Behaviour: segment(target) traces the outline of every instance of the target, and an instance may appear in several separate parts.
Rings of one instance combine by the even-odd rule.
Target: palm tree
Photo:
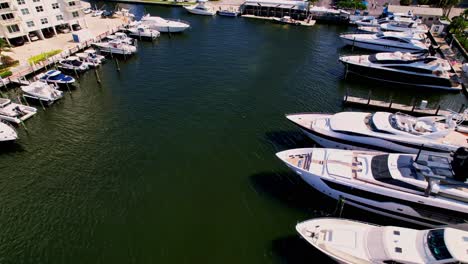
[[[4,51],[10,51],[10,45],[2,38],[0,38],[0,55],[1,57],[1,53]]]

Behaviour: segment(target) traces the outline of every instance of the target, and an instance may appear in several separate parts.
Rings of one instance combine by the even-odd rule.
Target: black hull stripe
[[[369,149],[378,150],[383,152],[387,152],[394,153],[395,150],[383,147],[352,141],[337,138],[322,134],[316,131],[302,126],[294,122],[292,122],[300,128],[318,137],[348,145],[359,147],[363,147]],[[382,139],[398,145],[415,149],[419,149],[422,147],[419,145],[414,145],[406,143],[398,142],[386,139]],[[450,152],[446,151],[440,149],[432,148],[424,146],[422,150],[434,152]],[[370,136],[358,134],[360,135],[354,135],[360,137],[365,137],[370,138]]]
[[[335,190],[351,195],[380,202],[390,202],[408,206],[423,216],[434,219],[439,217],[441,222],[462,223],[466,223],[468,219],[468,213],[465,213],[448,209],[418,203],[410,201],[387,196],[372,192],[363,190],[358,188],[354,188],[324,179],[321,180],[329,187]]]

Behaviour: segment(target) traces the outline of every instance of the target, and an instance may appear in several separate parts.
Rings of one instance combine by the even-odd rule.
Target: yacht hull
[[[357,47],[363,49],[378,51],[387,52],[394,52],[398,51],[403,52],[413,52],[425,50],[417,47],[412,47],[400,46],[394,45],[396,46],[388,45],[383,45],[354,39],[342,38],[343,42],[347,45]]]
[[[360,64],[356,64],[341,60],[341,61],[346,67],[346,71],[366,78],[375,80],[412,86],[424,87],[429,88],[439,89],[451,91],[459,91],[462,89],[461,84],[455,83],[448,78],[439,77],[435,76],[431,76],[414,73],[403,71],[392,70],[374,67],[369,66]]]

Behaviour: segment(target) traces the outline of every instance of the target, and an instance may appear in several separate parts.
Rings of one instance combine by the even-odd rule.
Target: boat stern
[[[18,135],[15,129],[9,125],[5,123],[0,123],[0,141],[5,141],[3,142],[10,141],[14,141],[18,139]]]

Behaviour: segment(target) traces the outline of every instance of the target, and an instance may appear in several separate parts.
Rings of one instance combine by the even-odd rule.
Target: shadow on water
[[[322,263],[326,264],[330,263],[334,263],[330,258],[315,248],[302,238],[298,235],[296,236],[292,235],[285,237],[276,239],[272,241],[272,251],[278,258],[280,263],[298,264],[307,263]]]
[[[22,145],[17,143],[18,142],[2,142],[0,150],[0,156],[2,155],[15,153],[24,152],[25,150]]]
[[[289,149],[300,148],[304,148],[318,146],[314,141],[310,139],[299,130],[296,131],[290,130],[286,131],[271,131],[265,133],[265,139],[271,144],[275,147],[275,150],[280,151]]]

